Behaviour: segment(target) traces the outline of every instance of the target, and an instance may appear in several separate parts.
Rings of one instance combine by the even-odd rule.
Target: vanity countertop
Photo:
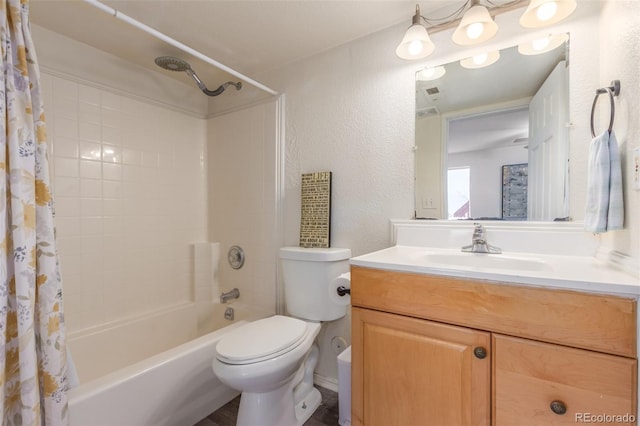
[[[635,276],[589,256],[568,256],[518,252],[497,254],[462,253],[459,249],[433,248],[414,246],[396,245],[389,248],[352,258],[350,265],[387,270],[436,275],[440,275],[542,287],[625,295],[640,296],[640,277]]]

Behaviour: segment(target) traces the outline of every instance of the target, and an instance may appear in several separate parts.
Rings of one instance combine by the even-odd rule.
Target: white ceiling
[[[400,0],[289,0],[233,1],[211,0],[175,0],[171,1],[149,0],[105,0],[103,3],[136,20],[151,27],[217,61],[252,78],[258,74],[313,55],[389,27],[405,22],[409,26],[417,2]],[[228,75],[129,25],[80,0],[32,0],[30,4],[31,21],[35,24],[77,40],[145,67],[191,84],[186,74],[159,70],[153,61],[156,56],[171,55],[187,60],[211,89],[229,79]],[[421,3],[423,14],[436,10],[462,4],[463,0],[435,0]]]

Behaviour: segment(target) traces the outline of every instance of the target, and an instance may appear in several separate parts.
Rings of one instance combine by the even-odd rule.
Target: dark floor
[[[322,403],[307,422],[305,422],[304,426],[334,426],[338,425],[338,394],[332,391],[321,387],[317,387],[321,393],[322,397]],[[240,400],[239,396],[194,425],[195,426],[235,426],[238,407]]]

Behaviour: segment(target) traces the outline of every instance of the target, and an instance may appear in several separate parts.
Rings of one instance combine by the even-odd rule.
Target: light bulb
[[[426,28],[422,25],[418,24],[413,24],[406,32],[401,42],[396,49],[397,56],[403,59],[412,60],[423,58],[432,53],[435,47],[429,38]]]
[[[474,40],[479,38],[482,34],[484,30],[484,24],[481,22],[476,22],[467,26],[466,31],[467,36],[471,39]]]
[[[409,54],[413,56],[419,55],[422,51],[423,50],[423,46],[422,42],[418,40],[414,40],[409,44],[408,49]]]
[[[475,56],[473,56],[473,61],[476,65],[480,65],[484,63],[487,59],[488,58],[488,54],[487,53],[483,53]]]
[[[546,21],[552,18],[556,13],[558,7],[556,1],[550,1],[540,5],[537,10],[536,15],[540,21]]]
[[[544,49],[548,46],[550,42],[550,38],[549,37],[546,37],[532,41],[532,46],[534,50],[539,51],[543,50]]]

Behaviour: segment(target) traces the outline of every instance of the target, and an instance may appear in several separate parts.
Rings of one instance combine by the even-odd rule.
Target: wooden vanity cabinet
[[[613,416],[635,415],[636,361],[628,358],[500,335],[493,335],[493,376],[494,424],[527,426],[590,423],[584,416],[607,414]],[[595,422],[596,424],[626,423],[619,421]]]
[[[429,425],[453,425],[472,424],[480,426],[489,425],[490,415],[489,392],[474,392],[475,389],[490,389],[490,360],[486,357],[491,343],[490,333],[367,309],[352,308],[352,358],[358,359],[362,368],[354,370],[354,382],[362,384],[361,391],[354,394],[358,399],[353,406],[360,408],[352,413],[352,423],[383,426],[420,424],[416,419],[429,419]]]
[[[389,271],[352,266],[351,279],[352,323],[352,421],[354,425],[417,426],[494,425],[498,426],[555,425],[583,423],[600,424],[585,416],[637,416],[636,300],[631,298],[571,291]]]

